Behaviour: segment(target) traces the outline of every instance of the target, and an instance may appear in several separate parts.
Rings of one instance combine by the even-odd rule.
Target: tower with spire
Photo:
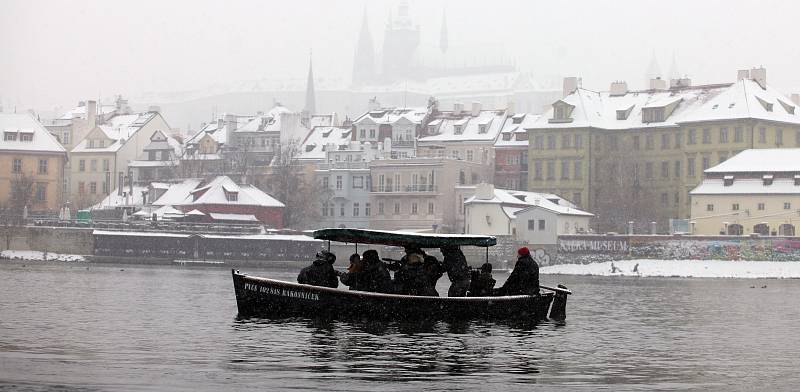
[[[448,39],[447,22],[446,17],[446,13],[443,9],[442,17],[439,46],[442,53],[446,53],[449,45]]]
[[[658,79],[662,78],[662,74],[656,55],[655,50],[653,50],[652,56],[646,72],[645,79],[645,84],[646,88],[650,88],[650,81],[654,79]]]
[[[354,86],[360,86],[374,81],[375,77],[375,50],[371,34],[368,25],[367,9],[365,5],[363,13],[362,23],[355,52],[353,68],[352,82]]]
[[[305,99],[305,104],[301,114],[301,121],[306,127],[310,122],[311,116],[316,113],[315,90],[313,72],[313,56],[310,52],[307,80]]]

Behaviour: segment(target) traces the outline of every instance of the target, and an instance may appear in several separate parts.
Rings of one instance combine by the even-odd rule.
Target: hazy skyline
[[[77,2],[26,1],[4,1],[4,11],[0,16],[0,100],[7,108],[46,110],[75,104],[78,100],[122,94],[133,97],[150,92],[201,90],[212,85],[267,78],[304,78],[307,71],[309,51],[313,50],[316,79],[337,79],[349,84],[355,45],[365,5],[376,50],[380,50],[388,13],[399,1],[356,1],[338,2],[303,0],[291,2],[138,1],[124,4],[92,0]],[[501,0],[491,1],[410,1],[410,14],[421,29],[422,43],[438,44],[443,10],[447,16],[450,45],[467,46],[475,43],[501,45],[523,72],[531,72],[538,83],[553,86],[561,76],[581,75],[585,88],[604,90],[612,80],[627,80],[632,88],[640,88],[653,53],[657,56],[662,72],[666,77],[674,54],[681,72],[698,84],[735,81],[735,70],[762,65],[768,69],[768,82],[787,94],[800,90],[800,75],[794,70],[800,55],[794,48],[793,27],[799,7],[796,3],[766,2],[685,1],[545,2]]]

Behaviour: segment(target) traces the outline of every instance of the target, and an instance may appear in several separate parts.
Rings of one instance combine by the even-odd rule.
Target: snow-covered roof
[[[129,167],[152,167],[175,166],[179,165],[179,160],[182,155],[182,146],[180,142],[158,130],[151,137],[151,142],[145,147],[137,159],[129,162]],[[161,154],[157,154],[155,161],[149,159],[149,151],[162,151],[172,149],[172,153],[169,160],[162,160]]]
[[[209,215],[213,220],[224,221],[230,221],[253,222],[258,222],[258,219],[254,215],[250,214],[241,214],[219,213],[209,213]]]
[[[590,127],[604,129],[634,129],[664,127],[673,127],[679,124],[708,121],[739,119],[755,119],[795,124],[800,124],[800,112],[791,100],[769,86],[765,90],[753,80],[744,79],[734,83],[685,87],[663,90],[630,91],[623,95],[613,95],[608,92],[596,92],[581,88],[559,101],[574,107],[568,121],[553,121],[555,111],[552,107],[534,123],[526,128],[532,129],[545,129]],[[667,113],[664,121],[654,122],[645,122],[642,115],[642,109],[664,107],[674,105],[674,110]]]
[[[206,204],[243,205],[273,207],[284,207],[284,204],[252,185],[246,184],[241,185],[237,184],[227,176],[218,176],[206,184],[197,179],[189,179],[171,186],[153,205],[164,206],[168,205],[175,206],[186,206]],[[235,198],[226,196],[228,194],[236,194]]]
[[[73,153],[90,152],[117,152],[124,144],[128,140],[146,124],[158,114],[154,112],[144,112],[146,113],[118,115],[111,118],[105,123],[98,126],[99,128],[112,142],[103,147],[88,147],[89,139],[85,138],[78,143],[72,150]]]
[[[186,144],[188,145],[197,143],[207,134],[214,139],[218,144],[226,144],[229,136],[226,128],[221,124],[224,120],[225,114],[221,114],[218,118],[218,120],[205,125],[196,133],[186,140]],[[233,119],[237,122],[236,127],[237,129],[246,125],[252,121],[257,116],[248,115],[244,116],[240,115],[234,115]]]
[[[143,203],[143,192],[147,193],[148,189],[147,186],[134,185],[132,194],[126,196],[118,195],[118,189],[115,189],[101,201],[90,208],[91,209],[115,209],[116,207],[131,206],[141,206]],[[130,188],[124,186],[123,191],[127,193]]]
[[[383,108],[367,112],[355,119],[354,124],[370,123],[381,124],[393,124],[402,120],[406,120],[417,125],[421,124],[428,112],[427,108],[421,107],[399,108]]]
[[[56,120],[70,120],[74,118],[79,118],[86,119],[87,109],[87,105],[83,104],[72,109],[66,112]],[[97,104],[97,115],[106,115],[114,113],[117,108],[116,105],[110,104]]]
[[[300,151],[298,155],[298,159],[305,160],[325,160],[328,144],[333,144],[337,150],[341,146],[349,145],[351,141],[351,128],[345,127],[326,126],[324,127],[314,127],[300,146]]]
[[[161,197],[160,197],[151,204],[158,206],[167,205],[177,205],[184,202],[192,190],[193,190],[203,181],[199,179],[188,179],[176,184],[171,184]]]
[[[53,135],[49,133],[45,127],[30,114],[6,114],[0,113],[0,150],[5,151],[25,151],[30,152],[67,153],[64,148]]]
[[[567,215],[590,216],[594,216],[593,214],[580,210],[573,203],[554,194],[541,193],[511,190],[507,190],[494,188],[494,193],[492,198],[480,198],[476,195],[469,198],[465,201],[465,204],[499,204],[504,210],[509,217],[514,218],[514,214],[533,206],[544,208],[559,214]]]
[[[485,141],[494,142],[503,128],[506,120],[505,110],[481,110],[477,116],[472,116],[469,111],[456,115],[451,112],[438,112],[437,118],[440,122],[434,125],[436,134],[419,138],[419,143],[421,146],[431,142],[440,142]],[[431,129],[426,129],[425,132],[430,133]],[[431,128],[430,124],[427,128]]]
[[[786,148],[782,149],[751,149],[745,150],[733,156],[727,160],[715,166],[703,171],[708,174],[737,173],[765,173],[796,172],[800,173],[800,148]]]
[[[525,113],[519,113],[506,120],[498,138],[497,139],[494,145],[496,148],[515,147],[526,147],[530,144],[527,138],[527,132],[526,128],[538,120],[540,115],[529,114]]]
[[[769,186],[761,179],[746,178],[748,179],[735,179],[731,184],[726,186],[724,179],[705,179],[689,193],[692,195],[716,195],[741,194],[754,195],[785,194],[800,195],[800,185],[795,185],[794,179],[790,178],[775,178]]]

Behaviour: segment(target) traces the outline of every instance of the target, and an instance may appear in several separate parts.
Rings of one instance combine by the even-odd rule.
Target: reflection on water
[[[306,390],[525,390],[536,384],[547,389],[763,389],[766,384],[777,389],[793,388],[797,382],[800,312],[800,287],[795,280],[750,281],[746,280],[658,279],[570,277],[544,277],[549,284],[562,281],[575,291],[567,307],[567,323],[423,322],[386,322],[291,319],[278,320],[238,319],[229,270],[185,267],[118,267],[77,264],[30,264],[0,263],[0,390],[264,390],[296,388]],[[300,267],[249,272],[292,281]],[[506,275],[496,274],[501,285]]]

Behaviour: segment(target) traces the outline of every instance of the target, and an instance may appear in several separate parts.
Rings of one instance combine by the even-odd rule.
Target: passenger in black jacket
[[[468,293],[468,296],[493,296],[493,289],[496,283],[495,279],[492,276],[492,263],[487,262],[482,265],[480,269],[472,272],[472,277]]]
[[[368,250],[363,253],[364,270],[361,276],[361,283],[362,291],[385,293],[391,293],[394,291],[391,276],[386,266],[380,259],[377,250]]]
[[[448,297],[461,297],[466,296],[470,283],[470,268],[463,253],[458,246],[450,246],[446,247],[442,247],[441,250],[443,257],[442,265],[448,276],[451,282],[451,286],[448,290]]]
[[[539,268],[537,263],[533,260],[527,247],[523,247],[518,250],[518,259],[512,272],[503,286],[498,291],[498,295],[537,295],[539,292]]]
[[[364,286],[363,282],[364,274],[364,263],[358,253],[355,253],[350,256],[350,265],[348,268],[347,272],[341,272],[337,271],[342,284],[346,285],[352,290],[357,290],[364,291]]]
[[[324,250],[316,254],[317,256],[312,265],[302,269],[297,278],[298,283],[335,288],[338,287],[339,281],[336,273],[333,267],[336,257],[334,254]]]
[[[422,255],[413,253],[408,255],[407,261],[395,274],[395,285],[399,294],[423,296],[438,296],[438,294],[432,285],[429,276],[423,266],[423,259]]]

